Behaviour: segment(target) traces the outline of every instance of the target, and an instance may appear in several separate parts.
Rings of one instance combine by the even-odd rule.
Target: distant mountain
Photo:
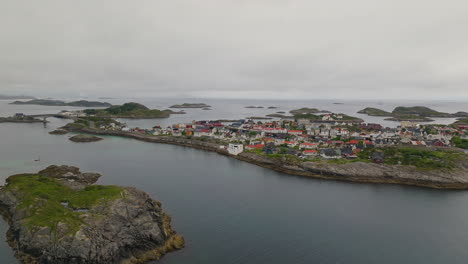
[[[15,101],[10,104],[25,105],[33,105],[54,106],[62,106],[83,107],[108,107],[112,106],[112,104],[105,102],[90,101],[82,100],[77,101],[69,102],[68,103],[60,100],[38,99],[32,99],[34,100],[26,101]]]
[[[36,99],[36,98],[32,96],[20,95],[4,95],[0,94],[0,100],[15,100],[32,99]]]

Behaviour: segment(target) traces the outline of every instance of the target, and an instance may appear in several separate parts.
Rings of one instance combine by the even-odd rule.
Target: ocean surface
[[[133,186],[148,192],[152,197],[162,202],[164,210],[172,216],[174,229],[186,238],[186,248],[166,255],[159,263],[170,264],[222,264],[348,263],[468,263],[468,191],[446,191],[404,186],[375,184],[359,184],[303,178],[280,173],[213,153],[179,146],[156,144],[115,137],[106,137],[103,141],[87,144],[74,143],[68,140],[69,135],[48,135],[49,131],[65,124],[66,120],[51,118],[49,124],[0,124],[0,185],[9,176],[16,173],[35,172],[53,164],[76,165],[84,171],[101,172],[103,176],[98,183]],[[468,111],[468,102],[381,101],[282,101],[171,99],[147,99],[137,101],[154,108],[166,108],[172,104],[188,102],[203,102],[213,106],[211,111],[187,109],[187,115],[177,115],[161,120],[123,120],[132,126],[148,127],[204,119],[231,119],[262,115],[304,107],[313,107],[363,117],[366,121],[383,123],[381,118],[357,115],[357,111],[369,105],[391,111],[397,105],[422,105],[446,112]],[[18,105],[9,105],[7,101],[0,101],[0,117],[20,112],[28,114],[51,113],[73,108]],[[18,263],[5,241],[6,223],[0,219],[0,263]],[[247,105],[278,106],[278,109],[246,109]],[[454,119],[438,119],[436,123],[451,123]],[[395,126],[399,123],[385,121],[385,126]],[[106,100],[117,104],[125,100]],[[33,162],[40,156],[41,162]]]

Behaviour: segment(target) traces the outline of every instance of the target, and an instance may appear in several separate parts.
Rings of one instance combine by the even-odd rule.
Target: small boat
[[[34,160],[35,162],[39,162],[40,160],[40,156],[37,157],[39,158]]]

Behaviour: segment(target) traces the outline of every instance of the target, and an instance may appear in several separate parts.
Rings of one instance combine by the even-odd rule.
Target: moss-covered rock
[[[16,252],[16,256],[24,263],[143,263],[147,261],[158,259],[167,252],[181,248],[185,245],[183,238],[175,233],[170,226],[170,217],[162,211],[160,202],[151,199],[146,193],[134,188],[115,186],[92,185],[101,175],[93,173],[81,173],[78,168],[67,166],[52,166],[35,174],[21,174],[8,177],[6,186],[0,189],[0,213],[9,221],[8,242]]]

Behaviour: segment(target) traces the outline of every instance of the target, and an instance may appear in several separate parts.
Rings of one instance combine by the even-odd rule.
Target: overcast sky
[[[88,96],[154,96],[301,98],[401,98],[468,99],[468,1],[440,0],[306,0],[302,1],[288,0],[135,0],[0,0],[0,93]]]

